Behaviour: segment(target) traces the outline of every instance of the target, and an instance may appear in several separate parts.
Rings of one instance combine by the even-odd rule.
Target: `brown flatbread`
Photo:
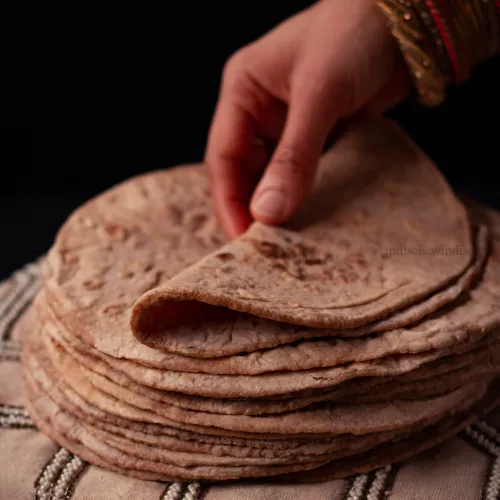
[[[403,383],[390,383],[382,384],[382,387],[372,386],[370,390],[360,390],[356,387],[350,394],[344,390],[337,398],[328,392],[314,402],[314,397],[308,397],[313,400],[310,404],[297,405],[293,399],[285,400],[287,407],[281,402],[281,410],[270,413],[283,413],[303,408],[315,403],[331,401],[345,405],[360,403],[379,403],[386,402],[391,403],[397,400],[421,400],[443,395],[455,390],[467,383],[481,380],[500,373],[500,348],[496,347],[489,352],[487,348],[483,355],[464,368],[452,371],[438,377],[431,377],[422,381],[418,381]],[[160,402],[157,397],[151,398],[149,394],[138,386],[134,390],[121,386],[89,369],[80,366],[81,373],[93,386],[123,401],[160,413],[159,409],[165,404],[169,407],[180,405],[174,405],[165,398]],[[211,419],[216,419],[208,403],[206,411],[195,409],[196,415],[200,416],[204,413],[208,413]],[[242,415],[262,415],[269,412],[259,412],[254,411],[243,411]],[[249,401],[246,406],[253,409],[254,401]],[[183,408],[188,411],[192,408]],[[166,413],[170,413],[169,408]]]
[[[96,464],[131,476],[155,480],[182,480],[194,473],[196,479],[205,478],[205,474],[210,474],[209,480],[223,480],[243,477],[251,471],[255,478],[255,470],[250,467],[245,468],[199,467],[190,468],[182,471],[179,478],[169,475],[175,470],[170,466],[128,456],[94,437],[45,395],[36,386],[28,383],[25,391],[29,394],[28,408],[39,428],[67,449]],[[281,479],[288,481],[319,481],[334,477],[344,477],[351,474],[353,470],[357,472],[366,471],[406,457],[430,447],[456,433],[479,414],[498,400],[498,387],[492,387],[486,394],[484,398],[471,408],[447,418],[404,441],[397,441],[366,453],[334,461],[321,467],[313,462],[308,465],[314,467],[313,472],[290,476],[283,475]],[[276,468],[266,467],[265,476],[271,476],[277,472]],[[51,419],[58,415],[57,422]]]
[[[422,426],[434,423],[438,418],[423,419],[418,425],[407,427],[393,431],[386,431],[360,436],[349,434],[330,436],[323,435],[313,436],[296,435],[292,438],[283,439],[283,435],[251,435],[245,438],[233,436],[229,436],[227,432],[221,431],[217,434],[200,434],[196,432],[183,430],[165,425],[166,419],[160,419],[161,424],[145,422],[152,413],[138,410],[134,411],[126,410],[121,416],[106,412],[84,400],[70,389],[62,380],[54,380],[31,356],[29,361],[34,370],[25,373],[26,384],[39,388],[37,390],[49,395],[52,400],[67,412],[94,426],[101,424],[116,426],[138,432],[144,435],[173,437],[181,439],[191,445],[205,444],[218,450],[224,449],[233,455],[236,446],[238,450],[237,456],[242,450],[245,456],[276,457],[285,454],[320,454],[335,451],[367,442],[374,443],[396,438]],[[457,412],[468,405],[468,401],[462,401],[456,409]]]
[[[239,398],[243,397],[258,398],[285,394],[289,396],[304,390],[330,388],[337,386],[346,381],[361,377],[387,377],[409,372],[429,362],[451,353],[443,350],[408,356],[388,356],[379,360],[341,365],[334,368],[296,372],[279,372],[254,376],[239,376],[179,373],[136,366],[134,370],[126,371],[131,367],[126,363],[122,364],[122,360],[109,358],[109,364],[115,370],[125,373],[137,384],[157,389],[209,397],[222,398]],[[467,341],[458,346],[464,349],[470,349],[475,342]]]
[[[374,118],[356,123],[321,160],[316,187],[300,213],[284,228],[272,228],[256,223],[245,234],[144,295],[135,305],[132,317],[132,329],[141,341],[158,349],[163,341],[163,350],[199,357],[211,357],[217,354],[207,352],[212,346],[194,330],[189,333],[193,315],[213,313],[218,318],[223,307],[276,321],[319,328],[334,329],[355,328],[385,317],[391,313],[420,301],[458,277],[470,263],[472,253],[467,214],[433,164],[400,129],[383,119]],[[224,350],[219,356],[238,352],[230,341],[230,331],[223,334]],[[256,336],[245,350],[253,351],[262,346]],[[444,219],[435,217],[436,212],[444,215]]]
[[[271,437],[265,440],[254,439],[232,438],[225,436],[215,436],[196,434],[184,431],[179,431],[166,426],[135,421],[122,417],[100,412],[97,408],[87,403],[82,406],[73,407],[63,395],[59,394],[57,387],[53,386],[50,390],[50,396],[56,404],[60,404],[65,411],[94,427],[109,431],[111,425],[111,430],[121,429],[129,437],[127,430],[133,431],[135,439],[140,434],[139,440],[151,443],[156,439],[167,439],[169,448],[179,449],[185,451],[207,452],[218,455],[227,455],[241,457],[261,457],[268,458],[301,455],[317,455],[343,452],[347,455],[349,449],[358,450],[384,442],[399,440],[414,433],[418,432],[426,426],[435,424],[442,416],[424,420],[418,424],[392,431],[387,431],[359,436],[347,434],[330,437],[325,435],[318,440],[312,437],[275,440]],[[471,404],[467,401],[463,401],[454,409],[460,413]],[[35,387],[41,387],[29,374],[25,381]]]
[[[354,367],[350,365],[321,370],[310,370],[299,373],[269,374],[261,377],[260,383],[256,386],[254,377],[238,376],[227,377],[214,375],[190,374],[156,370],[139,366],[129,375],[138,383],[159,389],[175,391],[212,397],[262,397],[282,393],[289,393],[303,390],[330,387],[355,376],[388,376],[414,369],[424,362],[440,357],[441,351],[431,351],[423,355],[411,357],[411,363],[406,358],[386,356],[383,360],[385,368],[380,368],[380,364],[377,360]],[[494,240],[488,264],[481,281],[477,287],[470,291],[470,299],[456,306],[446,314],[442,311],[408,330],[424,337],[426,332],[441,334],[445,328],[449,337],[454,343],[464,339],[475,343],[491,329],[497,327],[500,321],[499,278],[499,244]],[[126,362],[118,359],[109,361],[114,369],[128,373]]]
[[[226,480],[237,479],[241,477],[257,477],[281,474],[288,471],[304,470],[315,467],[324,462],[316,462],[280,465],[251,465],[235,466],[227,465],[223,466],[211,465],[182,467],[163,462],[136,458],[125,454],[107,444],[88,432],[88,427],[67,413],[63,412],[51,399],[46,396],[33,394],[33,387],[28,385],[26,390],[30,396],[30,410],[38,425],[54,439],[60,433],[67,438],[82,443],[84,447],[101,457],[122,468],[129,469],[137,468],[163,475],[173,479],[219,479]]]
[[[228,312],[224,313],[222,308],[194,305],[194,302],[175,302],[175,310],[162,310],[162,306],[154,305],[157,315],[165,313],[170,317],[183,318],[180,307],[187,307],[187,314],[194,324],[186,323],[170,328],[168,336],[162,334],[160,330],[155,333],[149,332],[146,339],[137,335],[143,343],[156,350],[182,354],[200,359],[222,356],[227,357],[232,353],[253,352],[258,349],[274,347],[304,339],[333,336],[342,338],[356,337],[396,330],[415,323],[437,310],[447,311],[446,305],[456,299],[471,283],[481,271],[486,255],[485,229],[481,227],[477,239],[479,247],[477,261],[453,284],[417,303],[394,313],[388,317],[357,328],[333,330],[329,329],[305,329],[276,321],[256,322],[255,317]],[[204,336],[204,331],[196,321],[196,317],[209,317],[216,314],[213,323],[224,323],[215,336]],[[141,301],[133,308],[137,312],[141,306]],[[152,291],[141,300],[154,296]],[[253,327],[258,329],[258,334],[253,331]],[[447,337],[445,331],[441,337]],[[425,337],[420,340],[425,342]]]
[[[383,442],[394,441],[404,438],[411,434],[419,431],[429,425],[435,424],[439,419],[430,419],[421,424],[394,431],[388,431],[361,436],[343,435],[321,441],[310,439],[306,442],[290,447],[275,448],[253,447],[253,440],[246,440],[244,445],[209,444],[202,442],[181,439],[168,435],[138,431],[129,427],[130,422],[125,421],[124,425],[119,426],[105,422],[93,421],[84,417],[84,420],[95,428],[100,429],[115,435],[124,437],[132,441],[144,444],[153,444],[160,448],[172,450],[236,457],[275,458],[279,457],[293,458],[297,456],[304,456],[308,457],[327,454],[331,456],[341,453],[345,456],[373,447]],[[289,444],[290,439],[282,442]],[[269,439],[266,443],[272,443]]]
[[[445,287],[451,288],[438,299],[421,305],[419,314],[403,314],[398,321],[392,319],[391,327],[402,326],[453,300],[467,281],[457,282],[472,262],[473,255],[393,256],[384,256],[385,249],[426,242],[431,248],[454,245],[470,251],[472,246],[466,213],[427,159],[390,124],[373,118],[374,122],[359,125],[339,143],[325,160],[323,179],[305,210],[311,217],[329,213],[337,219],[305,221],[301,215],[285,232],[308,225],[300,234],[323,241],[333,230],[337,247],[331,251],[339,262],[324,271],[344,274],[343,261],[361,273],[359,279],[337,288],[365,293],[371,288],[377,294],[377,283],[384,277],[384,287],[396,282],[404,288],[365,305],[348,309],[350,313],[365,319],[380,317],[412,305]],[[156,367],[160,354],[123,339],[128,331],[129,311],[135,300],[146,291],[168,280],[207,255],[220,249],[224,241],[211,214],[207,180],[199,167],[187,167],[139,177],[114,188],[86,204],[74,213],[62,227],[45,263],[45,284],[50,303],[69,331],[90,345],[116,357],[144,358],[144,362]],[[261,347],[270,347],[307,337],[331,335],[335,332],[281,324],[243,314],[226,312],[225,320],[207,325],[207,339],[220,339],[219,343],[203,346],[204,355],[216,356]],[[347,196],[346,183],[363,192],[363,196],[354,196],[352,203],[330,192],[332,182],[337,182]],[[240,345],[241,336],[234,336],[234,346],[225,337],[236,328],[247,338],[246,347]],[[220,266],[221,275],[235,276],[234,265],[227,261]],[[359,253],[370,262],[370,273],[357,262]],[[186,344],[187,354],[193,355],[198,341]],[[355,178],[363,178],[366,187],[354,186]],[[337,199],[338,207],[317,206]],[[425,179],[425,198],[418,193]],[[386,151],[386,141],[391,142],[392,154]],[[440,211],[443,217],[434,217],[435,211]],[[361,221],[363,209],[369,212]],[[275,231],[268,228],[262,228],[258,231]],[[367,311],[365,316],[359,314],[361,309]],[[401,285],[406,280],[414,284]]]
[[[346,433],[361,434],[391,430],[415,424],[422,420],[449,412],[462,400],[481,396],[481,383],[467,383],[462,387],[443,396],[421,401],[393,401],[391,405],[380,403],[365,405],[334,405],[326,404],[310,409],[267,416],[223,415],[204,412],[187,410],[153,400],[112,383],[101,377],[101,384],[106,387],[105,391],[100,390],[86,379],[79,367],[61,350],[54,349],[50,354],[57,370],[72,390],[88,401],[106,411],[121,414],[122,409],[128,406],[151,412],[167,420],[169,425],[184,425],[195,426],[210,433],[209,429],[218,429],[245,434],[307,434],[342,434]],[[37,354],[43,357],[43,349]]]
[[[491,245],[491,250],[486,267],[479,283],[475,288],[469,290],[465,300],[442,309],[414,326],[399,329],[395,335],[412,335],[423,342],[435,335],[448,340],[439,345],[440,349],[436,349],[410,356],[386,356],[382,358],[354,364],[341,365],[329,368],[296,372],[278,372],[259,375],[258,384],[256,376],[236,375],[227,376],[223,375],[187,373],[159,370],[137,365],[133,371],[127,372],[128,365],[126,361],[109,357],[107,361],[113,369],[127,373],[136,383],[158,389],[208,397],[226,398],[243,397],[263,397],[292,393],[305,390],[329,388],[352,378],[363,376],[392,376],[412,370],[424,363],[446,355],[445,345],[472,344],[478,341],[500,325],[500,240],[494,239]],[[488,216],[495,229],[499,224],[500,214],[493,213]],[[114,342],[109,338],[108,346]],[[114,341],[118,347],[121,343]]]
[[[73,394],[74,397],[66,398],[64,383],[55,384],[46,377],[44,373],[34,375],[27,373],[25,379],[27,384],[35,388],[37,392],[46,394],[65,411],[96,427],[106,430],[113,429],[127,429],[144,436],[157,437],[180,440],[185,451],[184,445],[188,445],[188,450],[195,446],[199,452],[199,446],[208,447],[211,453],[217,451],[221,454],[228,454],[232,456],[245,456],[268,457],[282,456],[284,454],[320,454],[345,448],[353,444],[354,436],[350,434],[340,435],[332,437],[326,436],[315,437],[311,436],[283,439],[283,435],[275,436],[270,436],[246,438],[223,435],[200,434],[163,425],[135,420],[105,412]],[[420,425],[393,431],[387,431],[361,436],[356,436],[356,440],[375,439],[379,442],[397,437],[401,433],[409,433],[414,428],[419,428]],[[436,419],[423,420],[423,424],[433,423]],[[145,412],[140,412],[136,414],[141,416]]]
[[[442,422],[419,433],[406,440],[379,446],[360,457],[354,456],[332,461],[324,466],[315,469],[309,472],[304,472],[291,475],[285,475],[279,478],[280,481],[289,482],[316,482],[343,478],[355,474],[367,472],[406,459],[447,440],[472,423],[480,416],[497,406],[500,401],[500,383],[496,379],[481,401],[466,411],[458,413],[449,418],[445,418]]]
[[[134,383],[125,373],[114,370],[100,358],[88,353],[84,354],[71,348],[68,344],[56,338],[56,342],[76,361],[85,372],[86,378],[98,387],[99,375],[116,384],[155,401],[162,402],[186,409],[213,413],[254,415],[285,412],[303,408],[317,402],[332,401],[354,402],[365,398],[365,401],[381,401],[390,400],[396,397],[414,397],[420,394],[437,395],[457,387],[474,377],[497,372],[500,361],[499,356],[500,352],[497,346],[497,335],[492,335],[492,339],[478,343],[473,350],[439,359],[398,377],[366,377],[346,382],[333,389],[279,400],[264,400],[260,399],[242,400],[215,399],[184,395],[180,393],[157,390]],[[134,370],[135,366],[130,366],[126,371]]]
[[[445,347],[456,340],[444,330],[435,330],[426,335],[406,329],[386,331],[360,339],[345,339],[333,337],[278,346],[273,349],[263,350],[245,355],[236,355],[210,359],[197,359],[170,353],[151,355],[150,350],[139,352],[146,353],[149,357],[137,355],[133,339],[115,338],[116,347],[104,346],[104,353],[108,352],[118,353],[118,357],[130,358],[130,353],[135,353],[136,361],[147,366],[182,372],[197,372],[221,374],[245,374],[252,375],[271,371],[296,370],[318,368],[354,361],[362,361],[397,353],[413,353]],[[427,302],[437,299],[443,293],[462,291],[465,286],[461,280],[467,281],[467,286],[482,270],[486,259],[488,246],[486,226],[481,226],[477,235],[477,251],[474,263],[454,285],[431,297]],[[59,331],[64,334],[65,327],[56,317],[42,293],[39,307],[42,320],[57,322]],[[65,338],[72,343],[78,342],[78,338],[68,332]]]

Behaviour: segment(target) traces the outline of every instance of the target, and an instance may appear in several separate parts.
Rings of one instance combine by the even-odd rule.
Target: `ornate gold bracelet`
[[[392,33],[398,42],[411,74],[421,103],[428,106],[436,106],[443,102],[448,83],[460,83],[467,79],[473,68],[498,51],[500,46],[500,0],[381,0],[376,3],[388,19]]]

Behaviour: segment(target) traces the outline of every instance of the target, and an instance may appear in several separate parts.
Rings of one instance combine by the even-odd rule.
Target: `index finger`
[[[217,218],[225,233],[232,238],[242,233],[248,226],[252,220],[249,210],[249,201],[253,190],[252,175],[245,167],[245,163],[252,151],[255,136],[250,115],[228,97],[222,95],[217,105],[208,138],[205,160],[209,173],[214,207]]]

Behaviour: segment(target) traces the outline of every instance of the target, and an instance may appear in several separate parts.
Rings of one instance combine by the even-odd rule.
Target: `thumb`
[[[269,164],[253,195],[250,207],[251,213],[255,220],[268,224],[279,224],[285,222],[293,215],[309,192],[313,185],[319,158],[328,135],[335,122],[334,114],[325,110],[331,106],[325,106],[326,92],[314,91],[306,92],[293,92],[290,98],[288,113],[283,132]]]

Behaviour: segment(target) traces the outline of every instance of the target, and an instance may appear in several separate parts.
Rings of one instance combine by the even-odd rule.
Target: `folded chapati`
[[[291,344],[280,345],[273,349],[261,350],[243,355],[226,356],[212,359],[191,357],[142,348],[132,337],[114,337],[105,342],[95,333],[92,346],[96,347],[99,351],[114,357],[129,359],[153,368],[165,368],[173,371],[224,374],[243,374],[252,375],[272,371],[308,369],[331,366],[352,361],[361,361],[397,353],[412,353],[444,347],[456,339],[445,330],[432,327],[426,332],[403,329],[390,330],[361,339],[345,339],[331,336],[311,341],[302,341]],[[477,247],[473,264],[456,283],[421,303],[408,309],[428,307],[430,302],[450,292],[458,296],[464,287],[469,287],[473,279],[481,273],[486,259],[488,243],[486,226],[480,226],[476,239]],[[51,316],[50,321],[60,323],[59,330],[63,335],[64,327],[42,297],[41,314],[45,316]],[[66,337],[71,342],[78,342],[78,337],[69,332]]]
[[[187,325],[178,329],[170,328],[167,335],[149,335],[145,342],[171,342],[165,349],[193,356],[210,357],[274,346],[307,337],[333,335],[332,331],[301,327],[296,323],[333,328],[365,325],[420,301],[458,279],[472,262],[474,253],[467,213],[430,161],[393,125],[380,118],[357,124],[322,160],[316,188],[302,212],[286,229],[255,225],[240,239],[231,243],[248,263],[227,259],[231,249],[222,248],[223,239],[211,213],[207,181],[200,167],[186,167],[134,178],[89,202],[75,212],[62,227],[45,264],[46,284],[54,307],[71,330],[93,343],[95,334],[103,344],[118,331],[129,332],[130,307],[141,294],[153,289],[136,305],[133,323],[137,325],[147,312],[146,302],[163,303],[160,285],[182,289],[182,276],[199,270],[203,277],[192,286],[201,293],[208,282],[220,299],[226,282],[232,299],[254,315],[231,313],[225,308],[210,321],[206,310],[201,317],[203,328],[195,331]],[[278,259],[265,257],[265,244],[289,247]],[[455,298],[455,292],[424,309],[427,314]],[[295,327],[256,318],[255,314],[295,322]],[[276,302],[258,299],[255,290],[276,295]],[[390,324],[394,328],[412,320],[415,316],[402,314],[401,320]],[[402,250],[416,248],[430,255],[409,255]],[[185,318],[179,308],[187,302],[175,302],[176,317]],[[273,306],[283,312],[278,316],[271,314]],[[364,333],[363,328],[357,332],[349,330],[345,335]],[[304,256],[293,254],[303,247]],[[287,263],[295,269],[281,270]],[[272,289],[275,282],[285,289]],[[307,299],[318,302],[307,305]],[[335,336],[344,335],[336,329]]]
[[[154,347],[198,357],[222,355],[240,351],[241,347],[232,344],[232,338],[240,334],[238,322],[218,335],[219,343],[211,348],[211,342],[189,327],[199,302],[200,314],[208,315],[212,305],[250,313],[254,316],[306,326],[334,329],[358,327],[380,319],[397,310],[411,305],[444,286],[461,274],[471,261],[472,245],[466,212],[430,160],[397,128],[382,120],[375,119],[360,122],[341,138],[320,163],[316,186],[302,210],[286,228],[272,228],[256,223],[240,237],[144,295],[135,305],[132,318],[132,330],[143,342]],[[266,333],[270,339],[263,345],[258,334],[246,325],[242,325],[248,339],[244,350],[251,351],[285,342],[279,331]]]

